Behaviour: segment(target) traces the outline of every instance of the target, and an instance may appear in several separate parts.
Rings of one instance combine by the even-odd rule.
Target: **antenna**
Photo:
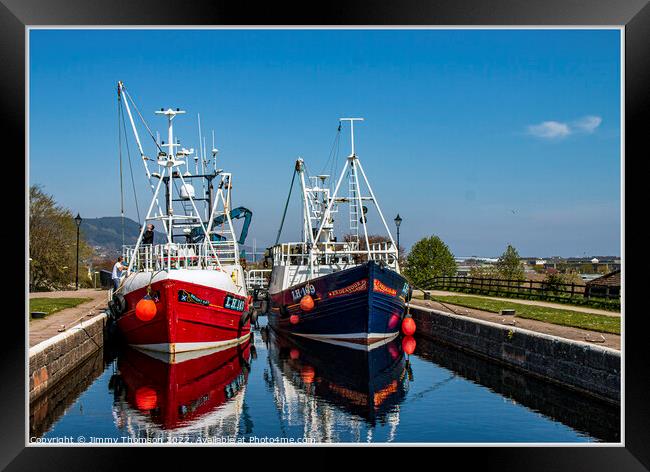
[[[216,158],[217,154],[220,151],[216,148],[215,143],[215,137],[214,130],[212,130],[212,154],[213,160],[214,170],[216,173],[217,167],[217,162]]]
[[[364,121],[364,118],[340,118],[339,120],[340,122],[344,121],[348,121],[350,122],[351,138],[351,156],[355,156],[354,135],[354,121]]]

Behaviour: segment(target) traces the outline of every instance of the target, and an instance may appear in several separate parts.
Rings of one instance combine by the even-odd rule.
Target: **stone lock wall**
[[[619,351],[609,348],[535,332],[422,307],[411,306],[411,312],[417,326],[417,335],[421,335],[510,366],[536,376],[613,403],[620,403],[621,373],[621,355]]]
[[[107,318],[105,312],[73,327],[62,333],[29,349],[29,397],[30,403],[36,399],[51,387],[55,385],[87,358],[96,351],[103,348],[106,323]]]

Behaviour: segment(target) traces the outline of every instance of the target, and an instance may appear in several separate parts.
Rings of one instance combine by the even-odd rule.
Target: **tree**
[[[456,274],[457,269],[457,265],[452,253],[447,246],[439,237],[434,235],[428,238],[424,238],[417,242],[412,248],[406,259],[406,266],[404,273],[413,285],[418,286],[423,286],[426,282],[432,278],[442,276],[452,276]]]
[[[32,185],[30,189],[29,224],[29,236],[30,278],[33,290],[47,290],[63,288],[74,282],[76,265],[76,224],[70,211],[57,205],[53,197],[43,192],[39,186]],[[84,278],[84,269],[80,263],[91,254],[91,250],[84,240],[80,238],[79,256],[80,264],[80,281]]]
[[[499,273],[504,279],[513,280],[524,280],[524,270],[517,250],[509,244],[506,249],[497,262],[497,269]]]

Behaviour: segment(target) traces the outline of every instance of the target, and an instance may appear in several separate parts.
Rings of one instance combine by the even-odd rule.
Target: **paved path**
[[[442,303],[430,300],[419,300],[414,298],[411,302],[415,305],[419,305],[449,313],[485,320],[505,325],[509,325],[537,332],[579,341],[588,342],[598,345],[604,346],[619,350],[621,349],[621,339],[619,335],[599,332],[583,329],[547,323],[541,321],[509,316],[504,316],[497,313],[463,307],[447,303]]]
[[[427,291],[432,295],[437,296],[470,296],[508,302],[530,305],[542,306],[547,307],[574,311],[588,313],[620,317],[620,312],[609,311],[590,307],[578,306],[566,304],[541,301],[517,299],[511,298],[503,298],[488,296],[458,292],[453,292],[438,290],[431,290]],[[422,294],[422,291],[416,290],[413,294]]]
[[[41,319],[34,319],[29,321],[29,348],[58,334],[62,324],[66,329],[71,327],[78,323],[80,319],[87,319],[101,312],[107,305],[107,290],[83,289],[76,291],[42,292],[30,293],[30,298],[92,298],[92,300],[81,304],[74,307],[65,309],[47,316]]]

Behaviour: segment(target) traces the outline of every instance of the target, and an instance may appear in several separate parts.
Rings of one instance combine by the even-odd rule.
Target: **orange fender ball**
[[[407,336],[403,338],[402,343],[402,348],[405,353],[409,355],[413,353],[415,351],[416,345],[416,341],[414,337],[412,336]]]
[[[137,303],[135,311],[136,316],[139,320],[144,321],[149,321],[155,317],[157,310],[155,303],[152,299],[144,298]]]
[[[314,308],[315,304],[313,299],[310,295],[306,295],[301,299],[300,303],[300,307],[302,310],[307,312],[312,310]]]
[[[396,314],[392,314],[389,319],[388,324],[388,329],[392,330],[393,329],[398,326],[398,325],[400,321],[400,316]]]
[[[156,391],[152,387],[144,386],[137,389],[135,393],[135,400],[137,408],[142,411],[148,411],[156,408],[157,404],[157,395]]]
[[[315,376],[315,371],[313,367],[311,366],[303,366],[300,371],[301,379],[302,379],[304,383],[309,384],[313,383]]]
[[[402,322],[402,332],[407,336],[411,336],[415,333],[416,329],[416,325],[414,321],[411,317],[406,317]]]
[[[295,315],[291,315],[289,319],[290,323],[295,325],[296,324],[299,322],[299,316],[294,314]]]

